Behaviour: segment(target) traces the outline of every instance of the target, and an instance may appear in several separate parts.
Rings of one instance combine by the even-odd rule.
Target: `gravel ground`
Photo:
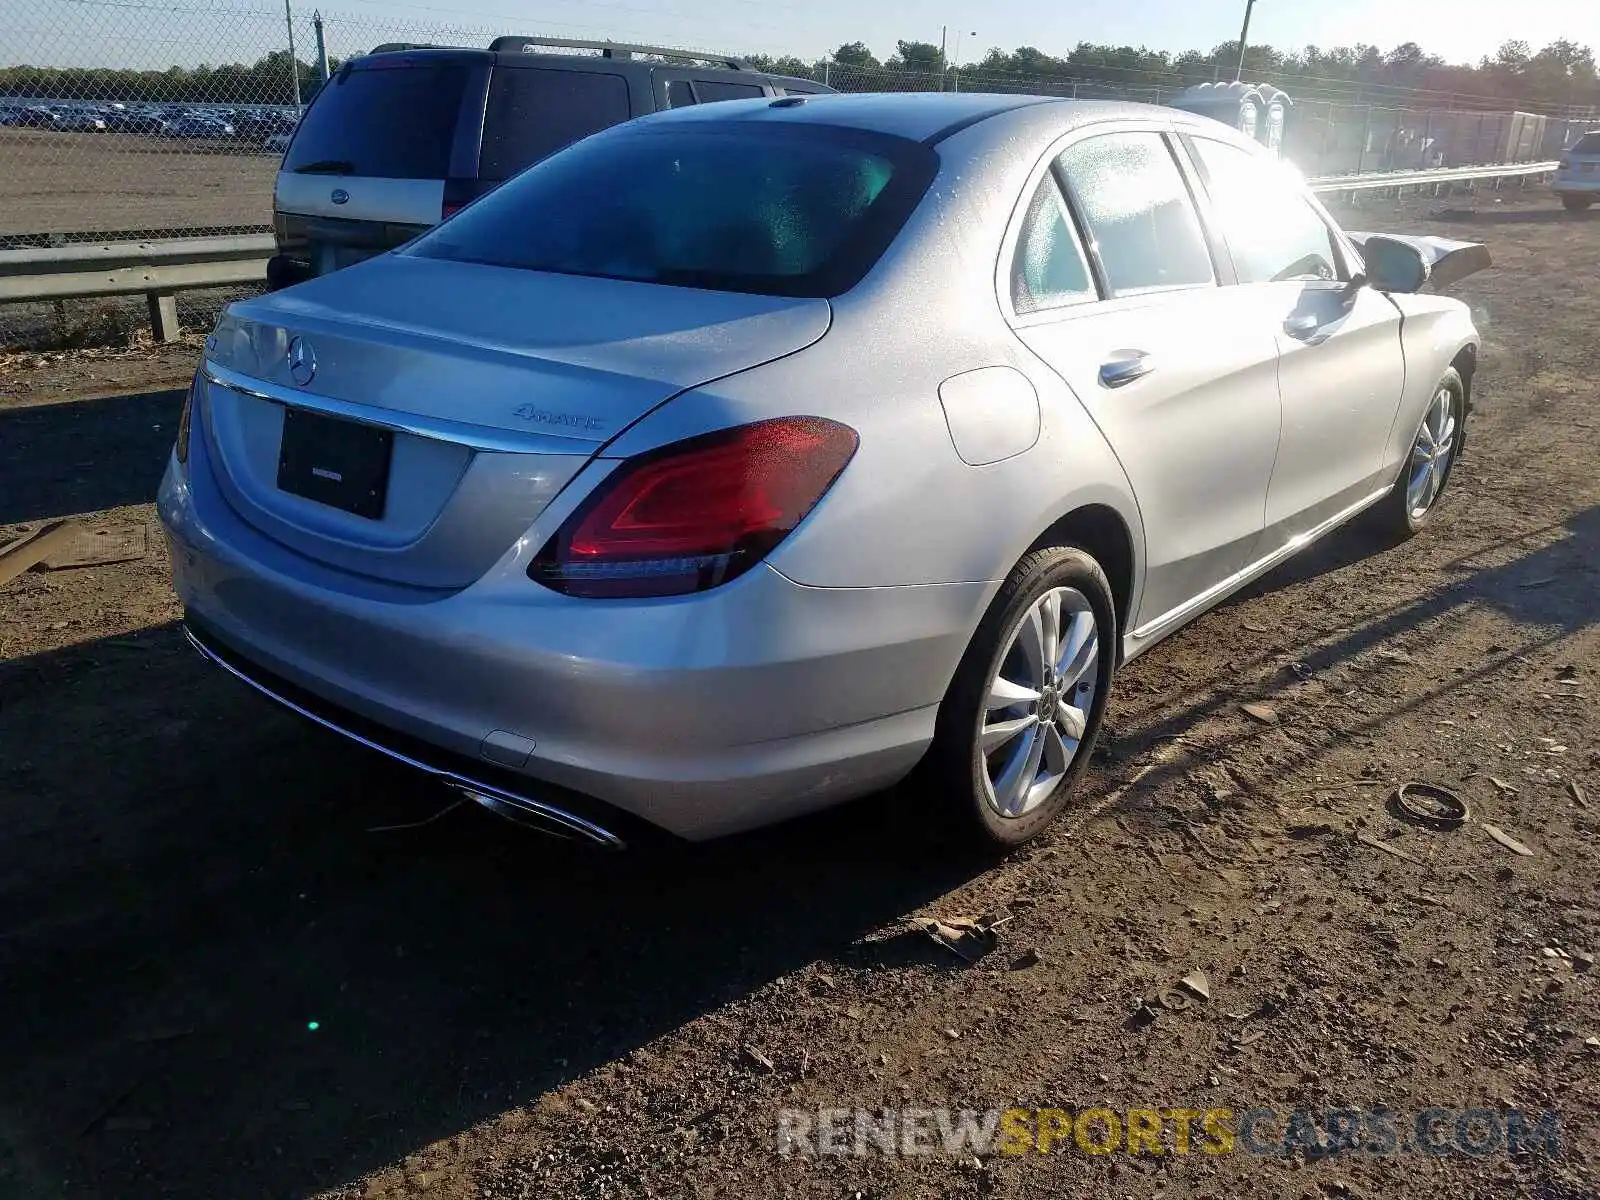
[[[1600,220],[1569,219],[1548,199],[1483,198],[1455,209],[1370,204],[1346,223],[1487,240],[1498,267],[1460,285],[1487,335],[1471,444],[1433,525],[1407,546],[1382,550],[1354,531],[1337,534],[1135,663],[1119,678],[1103,746],[1074,820],[1030,849],[987,867],[930,856],[907,821],[916,796],[876,798],[803,823],[709,847],[605,858],[539,839],[467,806],[414,830],[447,801],[419,782],[268,707],[184,650],[158,539],[138,562],[22,576],[0,592],[0,965],[8,1019],[0,1029],[0,1194],[22,1197],[1044,1197],[1572,1198],[1597,1196],[1600,951],[1600,496],[1594,392],[1600,319]],[[1473,1155],[1327,1153],[1327,1140],[1291,1139],[1289,1154],[1178,1152],[1177,1119],[1163,1121],[1163,1154],[1086,1154],[1070,1136],[1055,1154],[779,1155],[778,1110],[1013,1107],[1091,1109],[1273,1110],[1256,1137],[1285,1141],[1292,1110],[1473,1108],[1557,1113],[1560,1146]],[[0,359],[0,531],[71,513],[129,537],[145,528],[189,360],[175,351],[146,360]],[[1397,819],[1387,797],[1408,779],[1448,785],[1471,803],[1470,822],[1443,832]],[[972,963],[935,944],[910,918],[1008,916]],[[1208,999],[1174,985],[1198,968]]]

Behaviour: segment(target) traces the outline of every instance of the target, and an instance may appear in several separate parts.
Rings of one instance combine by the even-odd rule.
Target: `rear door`
[[[1280,350],[1279,383],[1283,406],[1283,428],[1266,505],[1264,542],[1257,555],[1269,554],[1356,504],[1387,482],[1378,478],[1406,379],[1398,307],[1372,288],[1349,288],[1350,271],[1341,244],[1325,216],[1278,163],[1255,151],[1208,137],[1188,138],[1202,172],[1213,212],[1226,240],[1238,284],[1234,290],[1254,300],[1276,336]]]
[[[1168,138],[1158,129],[1132,129],[1077,138],[1041,171],[1021,220],[1003,250],[1013,323],[1018,336],[1066,381],[1110,443],[1132,484],[1145,529],[1146,579],[1134,634],[1151,634],[1179,619],[1188,605],[1241,570],[1259,539],[1280,421],[1276,339],[1238,290],[1222,286],[1184,171]]]
[[[382,54],[354,61],[334,74],[309,107],[286,153],[275,187],[275,221],[279,251],[321,274],[347,266],[405,242],[441,219],[447,178],[476,168],[477,140],[473,98],[480,106],[490,59],[485,53],[470,57],[423,52]],[[461,148],[470,141],[471,160],[463,161]]]

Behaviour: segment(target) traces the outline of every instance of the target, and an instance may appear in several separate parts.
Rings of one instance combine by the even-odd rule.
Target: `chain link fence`
[[[81,242],[270,231],[272,182],[301,110],[340,61],[388,43],[486,47],[495,36],[524,30],[463,27],[389,19],[376,13],[319,13],[289,4],[285,9],[170,5],[139,0],[12,0],[0,7],[0,250]],[[1559,119],[1521,112],[1470,112],[1296,96],[1285,141],[1287,156],[1308,175],[1541,160],[1552,157],[1590,126],[1590,118]],[[840,91],[979,91],[1170,103],[1182,88],[1178,84],[1046,79],[958,70],[922,72],[821,63],[804,73]],[[74,304],[31,308],[25,318],[54,341],[70,341],[108,308]],[[179,296],[184,321],[207,326],[222,297],[192,291]],[[14,340],[19,305],[0,310],[0,345]]]

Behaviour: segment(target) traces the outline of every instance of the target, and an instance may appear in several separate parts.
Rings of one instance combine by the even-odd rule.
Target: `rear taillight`
[[[636,597],[676,595],[704,590],[731,580],[755,565],[793,530],[822,497],[851,459],[859,442],[854,429],[817,416],[767,420],[678,442],[620,466],[550,539],[529,567],[530,578],[565,594],[589,597]]]
[[[464,203],[453,203],[446,199],[441,206],[440,220],[442,221],[449,218],[466,206]]]
[[[190,387],[186,393],[180,413],[174,449],[177,460],[180,464],[187,464],[192,417],[192,409],[196,384],[192,382]]]

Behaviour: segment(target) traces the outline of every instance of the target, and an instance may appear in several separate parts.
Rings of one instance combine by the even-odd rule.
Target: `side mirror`
[[[1429,281],[1429,267],[1420,250],[1406,242],[1380,235],[1374,235],[1367,238],[1362,248],[1368,282],[1376,289],[1385,292],[1416,293]]]

